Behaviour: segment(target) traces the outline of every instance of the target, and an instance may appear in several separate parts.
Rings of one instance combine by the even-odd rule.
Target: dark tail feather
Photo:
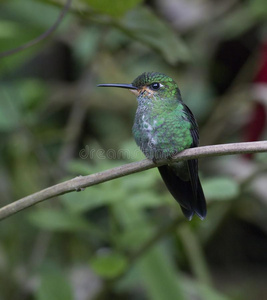
[[[200,218],[202,221],[206,216],[207,212],[206,203],[205,197],[203,191],[199,178],[198,177],[197,192],[197,199],[196,197],[194,208],[195,212]]]
[[[185,181],[180,178],[174,173],[173,169],[166,165],[158,167],[158,168],[162,178],[168,189],[172,195],[175,199],[180,205],[183,213],[187,219],[191,220],[195,213],[202,219],[204,219],[206,215],[206,204],[205,199],[202,188],[198,177],[197,180],[197,184],[193,185],[190,181]],[[197,189],[196,192],[193,191],[194,185]]]
[[[189,210],[180,205],[182,211],[185,217],[190,221],[191,221],[193,216],[194,216],[194,212],[193,210]]]

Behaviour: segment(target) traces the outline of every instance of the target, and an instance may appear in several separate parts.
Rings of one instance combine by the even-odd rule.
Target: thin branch
[[[63,8],[60,13],[58,18],[54,24],[46,31],[42,34],[36,38],[16,48],[2,52],[0,54],[0,58],[6,57],[24,50],[36,44],[45,39],[53,33],[57,28],[65,16],[68,11],[70,7],[71,3],[72,0],[67,0]]]
[[[39,202],[64,194],[74,191],[80,191],[88,187],[128,175],[146,170],[168,163],[170,162],[162,159],[155,164],[150,160],[146,159],[141,161],[132,163],[117,167],[98,173],[86,176],[80,176],[47,188],[23,198],[1,208],[0,211],[0,220],[4,219],[14,214]],[[224,155],[228,155],[246,153],[250,153],[267,152],[267,141],[262,141],[260,142],[254,142],[216,145],[187,149],[173,157],[172,161],[186,160],[190,159],[207,157]]]

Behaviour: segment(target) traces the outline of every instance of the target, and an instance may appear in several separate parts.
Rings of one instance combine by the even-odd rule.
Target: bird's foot
[[[157,164],[157,160],[154,156],[154,158],[152,158],[153,163],[156,164]]]
[[[169,163],[173,162],[173,156],[169,155],[168,157],[167,155],[167,160]]]
[[[155,156],[154,158],[152,158],[153,163],[155,164],[159,163],[157,162],[160,161],[164,159],[165,158],[159,158],[158,160]],[[169,162],[167,163],[172,163],[173,161],[173,159],[171,155],[167,156],[165,159]]]

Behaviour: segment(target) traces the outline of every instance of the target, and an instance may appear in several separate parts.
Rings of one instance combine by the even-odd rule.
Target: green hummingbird
[[[128,89],[136,95],[138,103],[134,124],[132,130],[135,140],[137,144],[148,159],[152,159],[155,162],[160,159],[169,159],[169,163],[158,168],[162,178],[170,192],[175,199],[180,205],[183,213],[190,221],[195,213],[203,220],[206,215],[206,201],[198,175],[198,160],[194,159],[186,161],[171,162],[171,157],[176,154],[188,148],[197,147],[199,143],[199,135],[197,122],[191,110],[183,103],[180,91],[175,81],[167,75],[156,72],[148,72],[140,75],[130,84],[99,84],[98,87],[116,87]]]

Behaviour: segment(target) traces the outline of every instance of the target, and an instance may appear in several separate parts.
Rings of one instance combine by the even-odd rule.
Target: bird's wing
[[[191,126],[190,133],[191,131],[192,141],[191,148],[196,147],[198,147],[199,143],[199,135],[198,126],[195,118],[193,114],[189,108],[185,105],[184,104],[184,108],[188,121],[190,122]],[[196,199],[197,197],[198,175],[198,160],[196,159],[191,159],[193,160],[188,160],[188,165],[190,176],[193,192],[193,193]]]
[[[206,206],[205,197],[199,180],[198,173],[198,160],[196,159],[191,159],[193,160],[188,160],[188,166],[191,184],[193,192],[194,198],[194,202],[193,206],[196,213],[202,218],[204,218],[206,214]],[[193,114],[189,108],[185,105],[185,109],[187,116],[187,117],[190,122],[191,126],[190,133],[191,131],[192,141],[191,148],[196,147],[198,147],[199,143],[199,135],[198,126],[195,118]]]

